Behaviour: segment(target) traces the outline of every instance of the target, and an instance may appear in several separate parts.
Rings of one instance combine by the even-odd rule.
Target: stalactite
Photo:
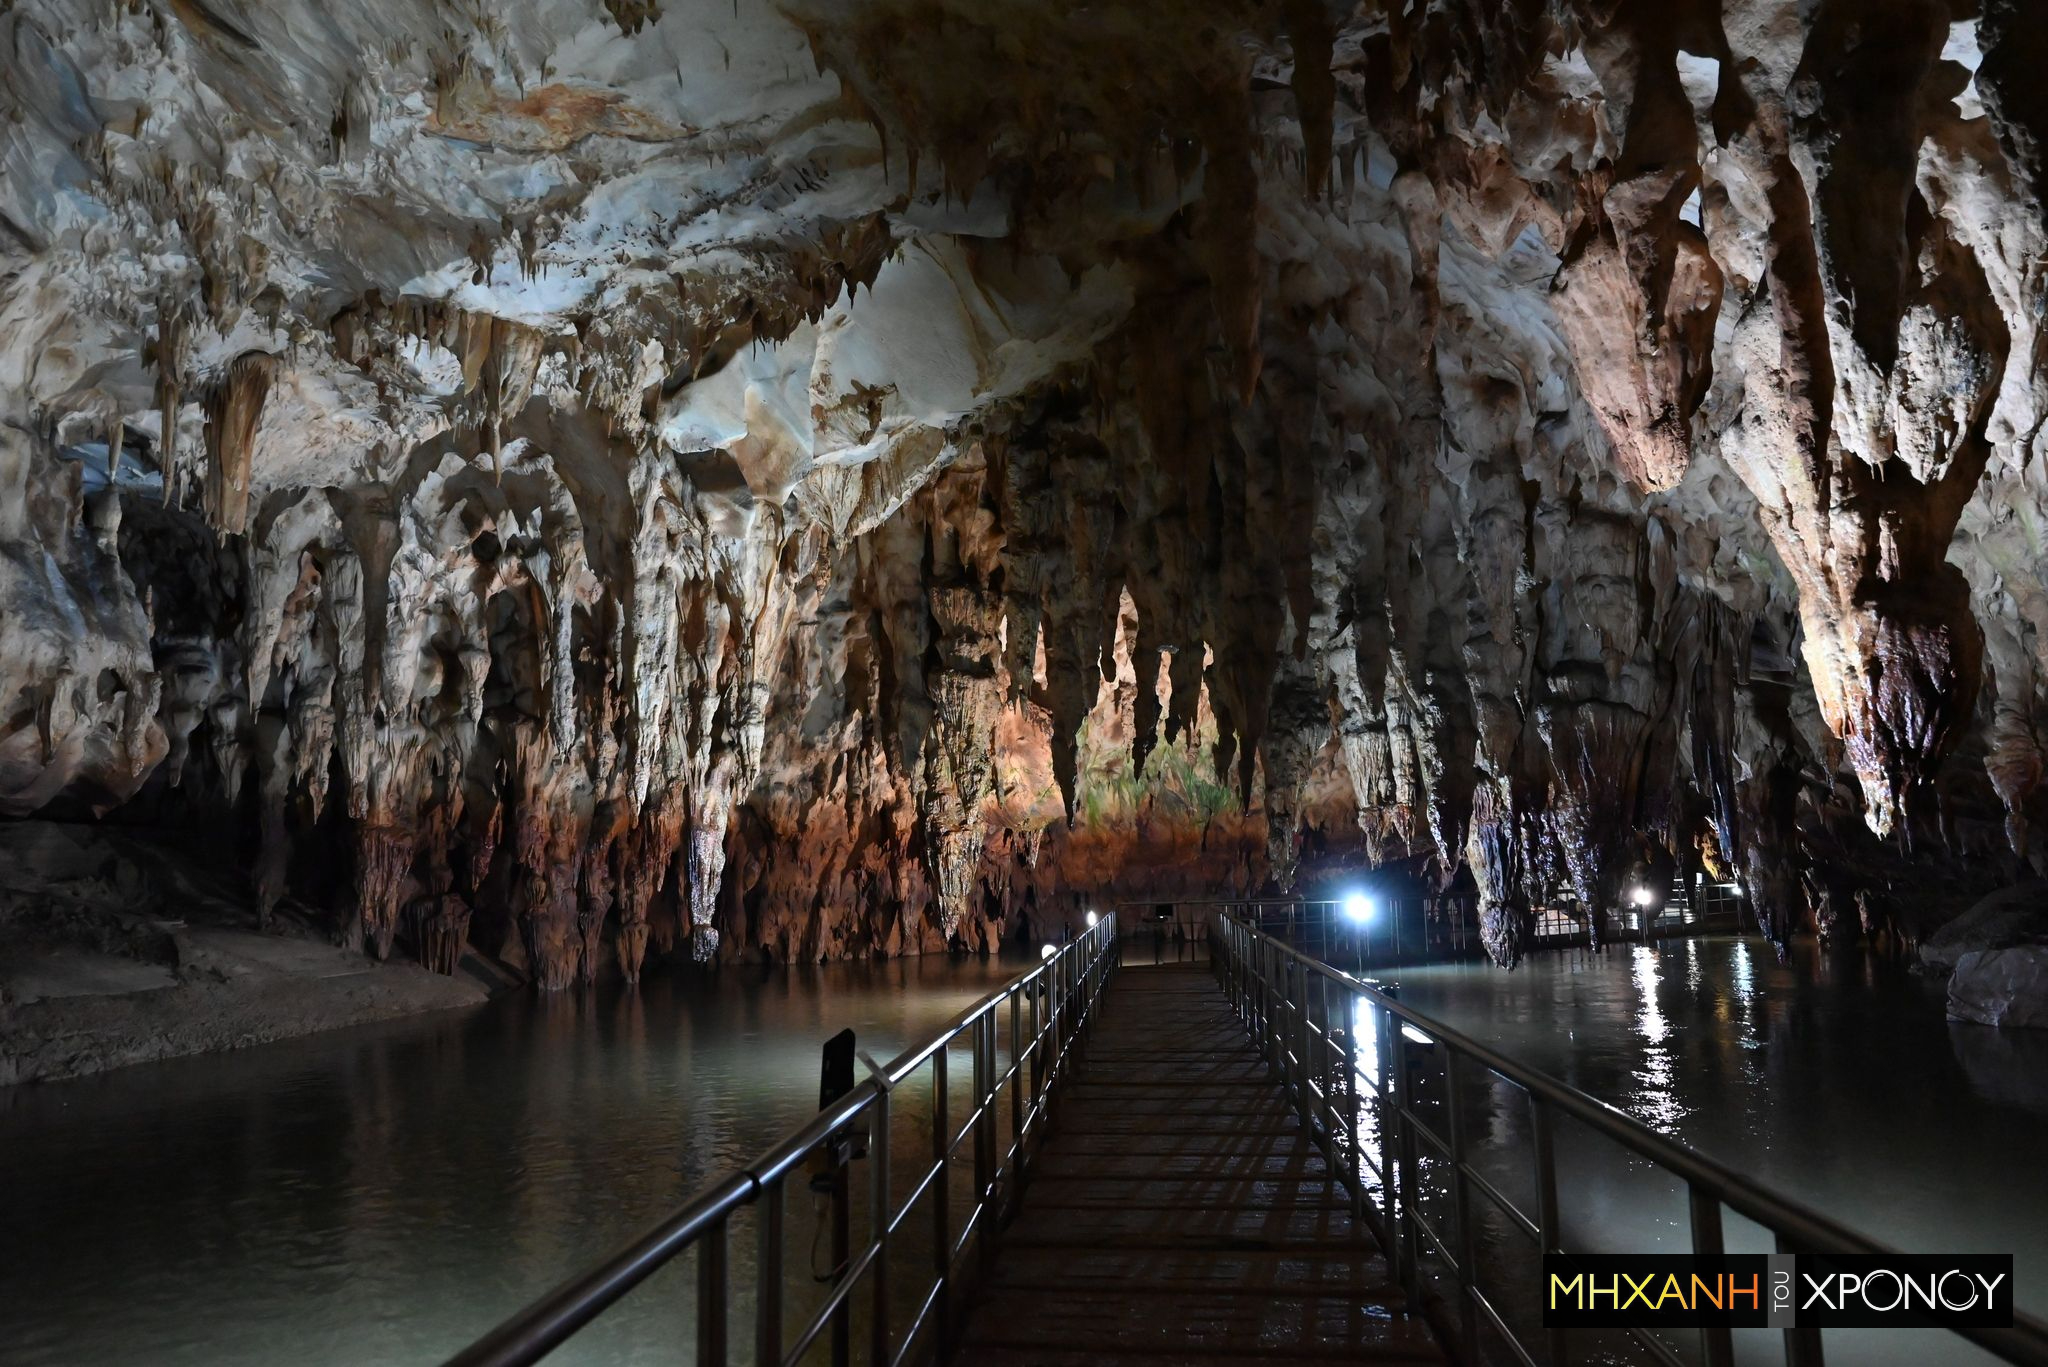
[[[517,723],[511,738],[518,795],[512,805],[512,856],[517,873],[517,903],[520,928],[530,971],[542,990],[562,990],[576,979],[582,946],[577,926],[582,847],[588,814],[579,810],[572,769],[557,763],[544,726],[530,719]]]
[[[686,808],[679,791],[666,789],[653,804],[642,809],[639,820],[630,827],[622,852],[619,885],[620,927],[616,943],[619,965],[627,982],[638,982],[646,956],[649,937],[649,912],[652,901],[667,885],[681,843]]]
[[[2047,856],[2039,468],[2044,299],[2038,17],[2010,0],[1974,7],[1729,6],[1184,4],[1170,16],[1025,3],[973,11],[928,0],[738,12],[719,44],[677,49],[674,92],[620,66],[661,10],[623,0],[573,57],[547,37],[488,25],[424,67],[346,37],[387,28],[356,0],[314,25],[346,82],[311,83],[283,54],[225,33],[169,45],[139,12],[110,17],[104,42],[25,0],[86,97],[56,99],[18,56],[0,96],[24,166],[51,168],[7,235],[0,410],[0,813],[106,811],[141,794],[248,837],[257,917],[327,901],[310,869],[345,862],[352,901],[339,933],[444,971],[494,955],[548,989],[645,972],[685,935],[700,962],[990,948],[1120,893],[1323,890],[1372,868],[1439,892],[1469,870],[1488,954],[1513,965],[1540,910],[1570,910],[1601,934],[1635,879],[1709,855],[1781,948],[1804,927],[1911,938],[1905,905],[1954,901]],[[818,70],[771,79],[751,56],[800,39]],[[705,128],[700,91],[729,92],[749,116]]]
[[[721,940],[715,925],[718,897],[726,861],[725,835],[732,811],[731,777],[721,773],[706,784],[692,790],[685,867],[691,956],[701,964],[716,961]]]
[[[278,367],[277,358],[261,352],[248,352],[237,358],[229,367],[214,398],[209,402],[207,416],[207,468],[205,492],[208,519],[222,535],[244,532],[247,523],[255,440]]]

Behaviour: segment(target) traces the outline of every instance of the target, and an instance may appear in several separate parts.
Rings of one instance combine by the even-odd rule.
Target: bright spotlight
[[[1342,904],[1342,910],[1346,919],[1355,925],[1362,925],[1370,921],[1374,913],[1374,905],[1371,898],[1361,892],[1354,892],[1344,897]]]
[[[1091,929],[1095,927],[1099,922],[1100,918],[1098,913],[1093,910],[1089,910],[1086,914],[1086,924]]]
[[[1045,961],[1051,960],[1055,955],[1057,951],[1055,946],[1051,943],[1047,943],[1041,946],[1041,959]]]
[[[1631,892],[1630,896],[1632,904],[1639,908],[1649,907],[1653,900],[1653,895],[1647,887],[1637,886]]]
[[[1401,1026],[1401,1034],[1411,1043],[1428,1046],[1433,1045],[1435,1041],[1429,1036],[1410,1024],[1404,1022]]]

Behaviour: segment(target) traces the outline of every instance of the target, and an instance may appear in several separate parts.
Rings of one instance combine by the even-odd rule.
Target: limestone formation
[[[705,961],[907,953],[1049,935],[1111,900],[1316,889],[1369,866],[1478,893],[1489,952],[1512,965],[1539,906],[1568,909],[1599,937],[1642,867],[1708,868],[1738,879],[1761,929],[1911,938],[2044,861],[2048,228],[2043,213],[2047,15],[2025,0],[1514,0],[963,4],[962,0],[518,0],[491,6],[363,0],[19,0],[0,27],[0,811],[205,830],[237,848],[258,905],[334,910],[337,939],[450,972],[473,945],[556,989],[673,954]]]

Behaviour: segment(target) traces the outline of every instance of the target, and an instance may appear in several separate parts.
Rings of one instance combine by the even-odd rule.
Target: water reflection
[[[1687,1109],[1678,1101],[1674,1086],[1674,1052],[1664,1044],[1672,1029],[1658,1002],[1659,952],[1648,946],[1637,945],[1632,952],[1632,975],[1639,998],[1636,1027],[1646,1046],[1635,1074],[1636,1084],[1626,1106],[1631,1115],[1652,1128],[1666,1134],[1674,1134]]]
[[[1949,1022],[1948,1032],[1951,1045],[1973,1092],[1987,1102],[2048,1116],[2048,1031],[2022,1029],[2004,1030],[1966,1022]]]
[[[0,1359],[11,1364],[431,1363],[744,1161],[816,1109],[820,1042],[848,1024],[879,1058],[929,1034],[1021,965],[935,959],[805,970],[734,969],[716,977],[651,981],[641,989],[506,1000],[477,1011],[0,1093],[0,1300],[8,1333]],[[628,1299],[570,1362],[673,1361],[692,1284],[687,1269],[671,1269]],[[809,1200],[791,1195],[792,1263],[809,1243]],[[905,1126],[917,1125],[914,1095],[903,1105]]]
[[[1890,964],[1847,955],[1826,961],[1805,944],[1783,965],[1762,941],[1714,939],[1536,956],[1510,974],[1468,964],[1402,969],[1397,975],[1405,1003],[1619,1108],[1778,1191],[1808,1203],[1890,1244],[1913,1251],[2012,1251],[2021,1305],[2048,1311],[2048,1185],[2037,1177],[2042,1116],[2048,1113],[2048,1037],[1946,1024],[1943,987]],[[1560,1133],[1559,1159],[1566,1228],[1585,1246],[1632,1252],[1683,1251],[1688,1242],[1682,1189],[1589,1134]],[[1482,1129],[1498,1143],[1499,1184],[1518,1194],[1526,1188],[1525,1107],[1510,1094]],[[1762,1235],[1730,1217],[1731,1248]]]
[[[1376,1102],[1386,1081],[1380,1050],[1381,1013],[1363,998],[1355,998],[1353,1005],[1351,1028],[1354,1041],[1355,1072],[1353,1094],[1360,1102],[1356,1123],[1362,1179],[1369,1190],[1377,1194],[1383,1186],[1378,1177],[1384,1158],[1381,1136],[1381,1108]]]

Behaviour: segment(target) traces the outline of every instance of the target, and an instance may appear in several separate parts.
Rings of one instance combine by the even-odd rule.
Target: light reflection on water
[[[1645,1045],[1640,1066],[1635,1070],[1635,1085],[1625,1107],[1631,1115],[1654,1130],[1669,1135],[1676,1134],[1687,1108],[1677,1099],[1674,1083],[1674,1052],[1665,1043],[1672,1029],[1658,1004],[1659,952],[1648,946],[1633,946],[1632,976],[1640,999],[1635,1026]]]
[[[639,990],[502,1000],[478,1010],[0,1093],[0,1361],[9,1364],[360,1364],[433,1362],[667,1213],[815,1112],[821,1041],[846,1025],[882,1060],[924,1037],[1025,965],[939,958],[803,970],[731,969],[714,978],[652,980]],[[627,1299],[584,1352],[558,1354],[561,1361],[676,1361],[689,1274],[672,1268]],[[790,1261],[799,1268],[810,1244],[808,1195],[791,1195]],[[917,1098],[905,1097],[903,1120],[914,1126]]]
[[[1510,974],[1473,964],[1408,968],[1395,972],[1404,1002],[1536,1069],[1552,1074],[1762,1183],[1894,1246],[1913,1252],[2012,1252],[2019,1304],[2048,1313],[2048,1188],[2037,1159],[2048,1124],[2048,1032],[2000,1031],[1945,1022],[1942,985],[1854,954],[1825,960],[1804,945],[1783,965],[1764,942],[1716,938],[1538,955]],[[1682,1187],[1599,1137],[1571,1124],[1558,1126],[1559,1183],[1568,1243],[1588,1251],[1687,1253],[1690,1239]],[[1533,1212],[1526,1100],[1514,1089],[1497,1085],[1467,1095],[1485,1109],[1485,1120],[1469,1122],[1489,1151],[1475,1160],[1500,1187]],[[1843,1337],[1844,1360],[1881,1363],[1976,1362],[1955,1340],[1894,1333]],[[1527,1244],[1489,1209],[1481,1211],[1484,1242],[1518,1260]],[[1761,1230],[1732,1214],[1727,1219],[1730,1251],[1764,1251]]]
[[[814,1109],[819,1041],[849,1023],[878,1057],[930,1032],[1017,967],[931,960],[791,973],[741,970],[712,981],[653,982],[640,992],[501,1002],[482,1011],[0,1094],[0,1363],[431,1363],[757,1151]],[[1861,959],[1777,961],[1759,941],[1690,941],[1541,956],[1510,975],[1474,965],[1399,970],[1404,1001],[1886,1241],[1913,1251],[2014,1251],[2021,1305],[2048,1310],[2048,1185],[2037,1174],[2048,1107],[2048,1034],[1945,1025],[1939,987]],[[1574,1245],[1640,1252],[1688,1248],[1683,1202],[1656,1173],[1560,1125],[1560,1188]],[[663,1273],[573,1362],[676,1361],[689,1278]],[[1531,1210],[1526,1103],[1510,1085],[1483,1082],[1468,1123],[1495,1184]],[[1891,1362],[1958,1362],[1946,1348],[1895,1341]],[[792,1200],[791,1261],[805,1258],[807,1198]],[[1377,1031],[1359,1021],[1360,1073],[1378,1076]],[[1507,1249],[1520,1234],[1483,1214],[1485,1241]],[[1730,1248],[1756,1248],[1756,1230],[1730,1218]]]

